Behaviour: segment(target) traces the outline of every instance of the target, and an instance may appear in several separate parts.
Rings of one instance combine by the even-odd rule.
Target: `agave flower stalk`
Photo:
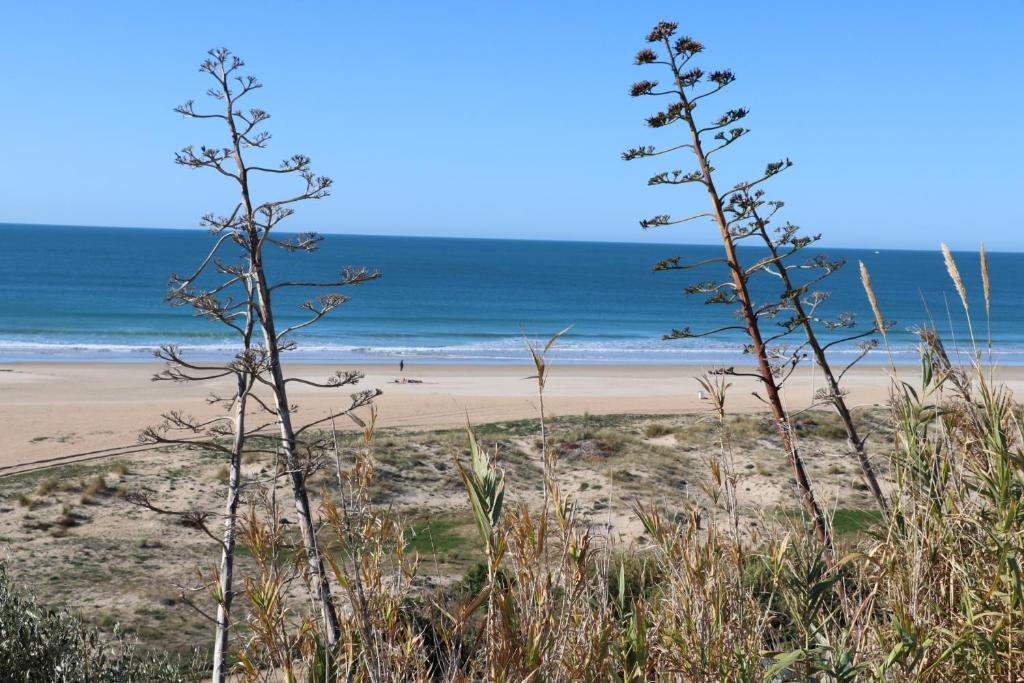
[[[791,425],[780,394],[784,370],[773,365],[758,318],[773,314],[776,308],[755,305],[748,286],[752,272],[743,265],[736,251],[736,236],[726,208],[733,195],[750,190],[792,165],[789,159],[768,164],[760,178],[723,192],[717,188],[711,157],[749,132],[736,124],[748,115],[748,109],[732,109],[707,124],[698,123],[694,113],[703,100],[731,84],[736,79],[732,71],[722,70],[706,74],[699,68],[687,68],[688,62],[704,49],[702,44],[688,37],[675,38],[678,24],[662,21],[647,35],[647,42],[665,50],[660,56],[653,48],[641,49],[634,62],[639,65],[656,64],[666,68],[671,76],[671,84],[660,91],[658,82],[646,80],[635,83],[629,92],[633,96],[667,96],[673,100],[666,108],[647,119],[648,126],[656,129],[682,122],[688,134],[684,142],[662,149],[646,146],[630,149],[622,155],[625,160],[657,156],[685,149],[693,154],[698,167],[689,173],[680,170],[658,173],[648,181],[648,185],[681,185],[694,183],[705,188],[711,209],[676,220],[664,214],[641,222],[642,227],[669,226],[707,217],[717,226],[725,256],[698,264],[724,263],[730,273],[727,281],[700,283],[688,291],[707,295],[709,303],[724,303],[737,306],[740,323],[701,333],[686,330],[672,332],[671,338],[700,337],[730,329],[741,329],[749,340],[748,349],[755,359],[756,371],[752,373],[737,372],[734,368],[726,369],[729,374],[752,376],[759,381],[792,470],[800,504],[813,525],[815,535],[828,562],[834,561],[833,543],[828,525],[816,498],[795,441]],[[709,134],[712,140],[710,148],[704,147]],[[677,258],[673,267],[690,267],[680,266]]]
[[[184,147],[174,160],[185,168],[213,170],[235,184],[238,194],[230,212],[223,216],[207,215],[202,221],[220,239],[205,263],[219,265],[216,250],[227,243],[237,246],[243,265],[228,272],[231,284],[243,283],[251,295],[251,313],[263,342],[248,359],[260,388],[271,395],[257,401],[269,421],[253,428],[277,430],[279,447],[285,459],[302,540],[313,599],[318,607],[326,642],[333,647],[339,640],[339,625],[306,486],[310,455],[330,447],[310,429],[370,404],[380,391],[361,391],[351,394],[349,406],[300,426],[295,423],[287,385],[296,382],[320,388],[339,389],[359,383],[362,373],[339,371],[323,382],[285,376],[281,355],[295,347],[294,333],[320,321],[350,299],[337,290],[366,283],[379,277],[379,273],[362,268],[343,268],[336,278],[324,281],[271,281],[265,267],[265,247],[277,247],[289,253],[316,251],[322,238],[313,232],[289,236],[279,234],[282,222],[293,214],[298,204],[328,197],[332,180],[312,172],[310,158],[297,153],[276,166],[265,166],[248,158],[266,148],[271,135],[261,128],[271,115],[259,108],[243,110],[239,101],[263,86],[255,77],[241,74],[244,62],[224,48],[211,50],[199,70],[215,81],[208,94],[221,105],[220,111],[200,112],[191,100],[174,109],[185,118],[217,121],[226,128],[226,144],[222,147]],[[287,289],[310,289],[327,292],[300,305],[307,318],[286,328],[278,329],[272,295]],[[250,179],[259,175],[299,179],[298,189],[285,198],[257,201]],[[227,301],[219,306],[224,323],[236,326],[237,305]]]
[[[156,351],[155,356],[166,363],[166,367],[154,375],[153,381],[204,382],[229,377],[234,379],[235,391],[233,395],[222,396],[214,394],[208,401],[229,411],[231,415],[203,422],[173,411],[164,415],[163,424],[142,431],[141,441],[152,445],[175,444],[196,451],[220,453],[228,459],[228,478],[222,529],[219,540],[221,557],[213,579],[213,597],[217,606],[211,680],[220,683],[226,680],[226,656],[229,645],[232,604],[235,596],[234,571],[238,510],[242,489],[241,462],[249,437],[247,422],[250,398],[257,380],[257,355],[253,350],[254,317],[254,292],[248,280],[237,278],[240,266],[231,266],[215,259],[224,239],[217,240],[208,255],[194,272],[186,277],[172,274],[166,299],[172,306],[190,306],[199,316],[226,326],[239,337],[240,349],[232,359],[221,365],[214,363],[198,363],[187,359],[179,348],[167,344]],[[216,539],[216,534],[207,527],[204,513],[194,510],[171,511],[154,505],[147,494],[133,491],[128,500],[150,510],[178,516],[186,524]],[[209,278],[215,273],[220,279],[206,288],[198,286],[201,278]],[[242,296],[240,302],[234,303],[230,295],[236,289]],[[226,448],[222,442],[229,438],[232,446]]]
[[[782,202],[769,202],[767,216],[763,212],[763,191],[743,191],[734,195],[730,206],[737,217],[749,216],[745,228],[760,236],[770,255],[765,261],[765,272],[778,276],[784,288],[782,308],[792,311],[793,316],[782,324],[787,332],[798,327],[802,329],[815,361],[826,381],[827,389],[820,396],[834,408],[846,432],[849,445],[856,455],[863,476],[883,515],[889,516],[889,506],[867,454],[864,439],[860,436],[840,383],[846,372],[878,344],[874,339],[862,344],[860,354],[837,373],[833,368],[826,351],[835,345],[862,339],[884,330],[892,324],[883,320],[865,331],[853,332],[823,344],[815,329],[815,322],[821,323],[831,331],[853,328],[853,316],[845,313],[834,320],[825,320],[818,316],[816,309],[827,298],[827,294],[810,288],[844,265],[845,260],[832,261],[822,256],[802,264],[791,265],[786,262],[808,245],[817,241],[820,236],[796,237],[799,228],[789,223],[778,229],[779,237],[773,237],[768,230],[772,215],[783,206]],[[807,283],[796,284],[790,274],[793,268],[821,270],[822,274]]]

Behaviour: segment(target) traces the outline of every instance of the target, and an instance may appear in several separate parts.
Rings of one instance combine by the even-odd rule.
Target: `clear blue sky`
[[[752,133],[717,164],[728,181],[754,175],[767,161],[788,155],[797,164],[768,188],[772,196],[787,201],[786,218],[823,234],[832,246],[934,248],[941,239],[958,248],[1022,249],[1022,217],[1009,206],[1024,193],[1024,145],[1020,128],[1024,103],[1024,4],[1018,0],[979,2],[677,2],[173,2],[7,2],[0,9],[3,157],[0,167],[0,222],[193,228],[201,214],[230,206],[234,190],[218,178],[174,166],[172,153],[186,144],[222,141],[214,125],[180,119],[170,109],[189,97],[201,102],[208,83],[195,70],[208,47],[225,45],[244,58],[266,86],[251,103],[269,110],[273,160],[302,151],[337,182],[332,198],[304,207],[293,228],[356,233],[689,242],[712,241],[712,227],[704,224],[643,233],[638,218],[703,208],[706,198],[692,188],[646,187],[645,180],[656,171],[690,167],[689,159],[621,162],[618,155],[626,147],[672,139],[642,125],[656,100],[630,100],[627,86],[655,73],[630,63],[649,27],[660,18],[673,19],[707,46],[703,66],[733,68],[739,80],[715,101],[720,109],[749,105]]]

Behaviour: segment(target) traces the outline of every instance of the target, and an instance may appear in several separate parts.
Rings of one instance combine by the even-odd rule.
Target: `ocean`
[[[674,255],[693,262],[719,255],[719,247],[676,244],[583,242],[401,237],[328,234],[317,254],[287,254],[275,249],[266,262],[270,276],[277,279],[328,279],[346,265],[379,269],[381,279],[347,291],[353,298],[330,317],[296,334],[297,349],[288,354],[291,362],[528,363],[523,336],[539,340],[567,326],[574,326],[552,352],[559,361],[577,363],[713,364],[742,362],[742,331],[730,331],[710,338],[664,341],[662,335],[686,325],[697,331],[736,323],[729,306],[705,305],[700,297],[685,294],[686,284],[716,276],[713,270],[651,272],[653,263]],[[189,309],[169,307],[163,300],[170,272],[191,273],[214,241],[206,231],[0,224],[0,361],[149,361],[157,344],[176,343],[196,358],[226,357],[236,347],[222,326],[195,317]],[[820,310],[824,315],[853,312],[860,330],[870,325],[871,316],[857,271],[858,259],[867,264],[885,317],[897,321],[888,338],[898,362],[916,361],[914,327],[934,323],[950,348],[969,349],[968,325],[936,245],[935,251],[825,249],[826,254],[849,262],[821,286],[832,294]],[[1024,253],[990,253],[994,359],[1002,365],[1024,364]],[[974,329],[981,340],[987,329],[977,253],[955,253],[971,299]],[[275,300],[280,327],[303,320],[299,305],[312,294],[282,291]],[[748,263],[762,253],[754,246],[739,249]],[[854,347],[835,348],[836,360],[853,357]],[[870,354],[867,363],[888,362],[883,350]],[[766,336],[778,329],[773,321],[765,321]],[[806,259],[822,251],[807,248]]]

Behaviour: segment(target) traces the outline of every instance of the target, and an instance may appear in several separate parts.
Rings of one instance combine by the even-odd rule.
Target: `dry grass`
[[[652,439],[673,434],[673,429],[669,426],[660,422],[654,422],[645,426],[643,431],[645,438]]]
[[[815,458],[814,481],[843,491],[831,504],[831,525],[847,560],[840,572],[827,570],[796,506],[786,504],[787,476],[769,425],[757,416],[729,416],[722,431],[700,415],[563,417],[546,424],[549,444],[609,441],[602,457],[541,459],[528,422],[484,426],[468,481],[502,470],[503,504],[484,486],[479,509],[490,522],[483,528],[451,463],[453,452],[465,462],[470,451],[454,432],[383,432],[377,444],[342,439],[343,489],[329,470],[314,475],[326,526],[320,538],[339,578],[343,644],[336,663],[356,680],[486,678],[499,669],[519,678],[645,680],[665,671],[684,671],[683,680],[826,680],[826,670],[841,680],[966,680],[1018,670],[1024,647],[1021,606],[1010,565],[1024,539],[1016,499],[1001,492],[1023,490],[1017,406],[982,378],[969,382],[935,359],[931,378],[915,394],[895,393],[892,412],[861,415],[875,428],[888,419],[892,443],[872,440],[891,457],[888,484],[898,519],[888,527],[834,458]],[[191,566],[208,566],[215,546],[194,533],[143,513],[124,524],[127,503],[112,495],[80,517],[60,487],[47,484],[51,500],[18,519],[26,530],[1,529],[22,559],[17,562],[57,595],[90,597],[85,606],[100,620],[118,619],[140,635],[180,649],[209,638],[209,627],[181,602],[173,586],[190,583]],[[298,565],[282,496],[255,485],[247,499],[238,572],[252,582],[236,608],[252,629],[235,641],[241,679],[260,680],[270,666],[315,674],[321,656]],[[218,461],[168,452],[162,461],[132,464],[133,484],[178,501],[198,501],[216,511]],[[802,414],[797,431],[806,451],[846,454],[831,413]],[[76,468],[60,475],[84,491],[105,478],[103,468]],[[33,566],[24,561],[47,544],[71,546]],[[0,483],[36,491],[43,478],[27,476]],[[128,589],[139,592],[132,603],[104,603],[103,594],[123,597]],[[248,480],[266,479],[267,469],[254,463],[244,470]],[[100,543],[118,528],[125,538]],[[895,616],[914,613],[913,623]],[[277,603],[263,601],[274,590]]]
[[[221,466],[212,474],[212,478],[217,482],[225,485],[228,481],[230,476],[230,469],[226,466]]]
[[[76,466],[0,479],[0,496],[25,502],[0,522],[15,577],[55,601],[92,614],[100,611],[159,646],[180,652],[206,640],[208,630],[202,618],[185,604],[162,605],[153,597],[195,582],[195,569],[212,570],[216,544],[197,532],[131,506],[123,497],[124,491],[145,490],[167,508],[206,510],[216,520],[222,508],[219,460],[191,453],[169,451],[149,456],[143,461]],[[708,505],[699,485],[714,438],[699,415],[660,416],[657,421],[676,435],[700,424],[700,438],[677,441],[673,435],[654,444],[644,441],[650,416],[613,415],[607,416],[564,416],[549,422],[551,442],[556,445],[581,436],[607,440],[617,448],[600,457],[563,459],[564,489],[574,491],[581,521],[617,539],[634,538],[643,531],[631,508],[635,500],[663,500],[673,515],[683,513],[689,504]],[[409,432],[391,429],[380,432],[375,445],[375,477],[368,483],[372,504],[396,511],[412,531],[404,538],[421,558],[416,594],[459,582],[483,557],[466,532],[465,495],[452,462],[452,453],[468,454],[464,431]],[[533,442],[537,421],[517,421],[480,426],[481,442],[497,451],[510,485],[508,496],[513,504],[541,505],[541,457]],[[779,485],[768,487],[755,471],[743,475],[744,527],[756,523],[756,510],[777,506]],[[325,496],[337,497],[336,474],[322,469],[310,478],[315,508]],[[246,481],[269,476],[267,462],[254,458],[243,468]],[[353,462],[360,444],[354,434],[341,436],[343,463]],[[61,527],[57,522],[64,506],[86,514],[76,526]],[[845,508],[863,504],[863,495],[845,486],[837,504]],[[779,464],[778,456],[740,448],[737,457]],[[251,554],[242,550],[240,571],[251,571]],[[36,500],[35,491],[45,479],[48,496]],[[738,423],[761,426],[761,420],[738,418]],[[64,535],[55,540],[47,535],[57,530]],[[785,481],[777,475],[768,481]],[[88,491],[88,505],[81,498]]]
[[[742,459],[735,442],[772,445],[756,419],[727,419],[718,433],[705,422],[681,417],[671,431],[719,444],[702,452],[708,463],[701,487],[705,494],[672,513],[656,503],[638,505],[632,512],[642,531],[622,546],[585,516],[578,469],[589,461],[548,458],[542,467],[541,504],[517,491],[501,465],[500,450],[485,448],[470,434],[470,463],[460,470],[477,534],[468,533],[461,518],[460,544],[476,544],[479,562],[459,583],[426,590],[417,582],[423,528],[410,535],[403,517],[372,503],[373,445],[369,440],[345,473],[344,508],[327,503],[327,540],[343,551],[336,565],[345,613],[336,664],[355,680],[400,679],[653,680],[665,675],[687,681],[1011,680],[1024,664],[1024,584],[1015,570],[1024,538],[1019,492],[1024,490],[1024,456],[1018,410],[1004,390],[950,366],[937,345],[927,352],[919,385],[896,383],[890,417],[891,521],[865,505],[835,508],[829,521],[845,560],[831,569],[795,504],[776,519],[759,517],[756,534],[740,530],[736,463]],[[305,634],[256,596],[250,596],[249,621],[259,633],[291,634],[250,643],[243,660],[266,662],[319,678],[315,635]],[[618,422],[619,447],[591,460],[610,470],[609,480],[637,479],[649,488],[660,479],[658,453],[642,442],[650,421]],[[247,519],[246,542],[262,549],[258,582],[272,586],[292,575],[275,573],[272,560],[276,534],[256,505]],[[586,419],[547,424],[544,444],[596,442],[609,430]],[[829,415],[803,415],[800,436],[834,452],[846,446]],[[305,638],[307,656],[284,656],[284,643]],[[757,457],[749,464],[765,478],[783,469]],[[242,666],[242,678],[259,680],[260,668]],[[636,459],[647,448],[646,472]]]

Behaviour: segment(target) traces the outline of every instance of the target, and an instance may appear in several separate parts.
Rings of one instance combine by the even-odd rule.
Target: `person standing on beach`
[[[400,362],[400,373],[404,373],[404,359],[401,359]]]

